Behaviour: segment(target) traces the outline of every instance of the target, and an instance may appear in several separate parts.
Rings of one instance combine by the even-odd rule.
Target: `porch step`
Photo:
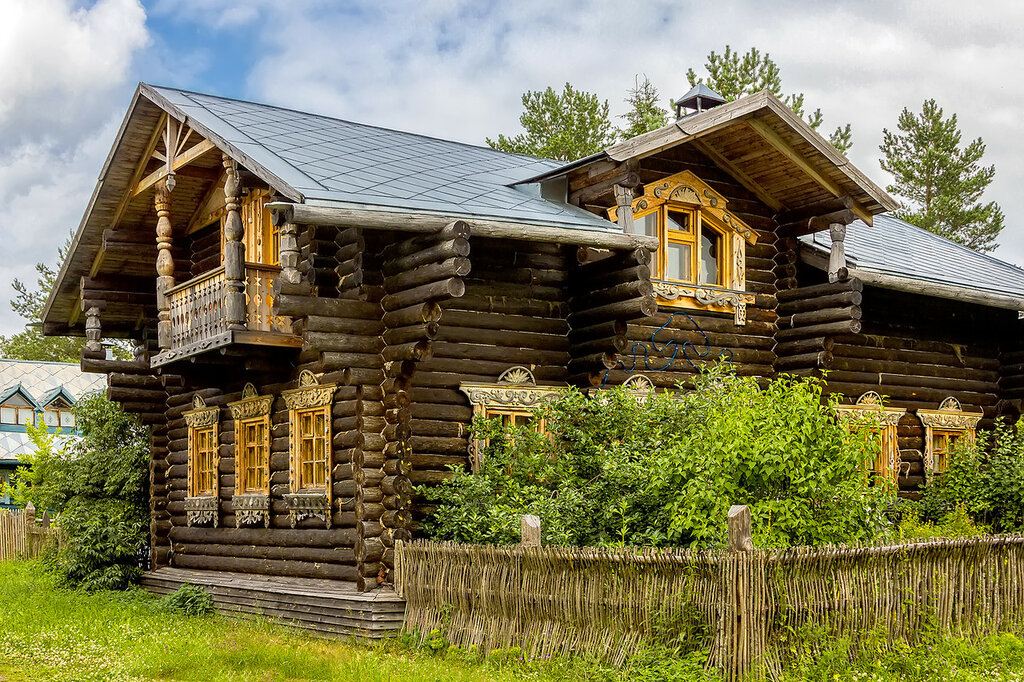
[[[184,583],[200,586],[210,594],[216,611],[226,615],[245,617],[265,617],[327,637],[353,637],[374,640],[395,634],[401,629],[405,614],[405,601],[388,588],[381,588],[368,592],[359,592],[354,584],[343,581],[251,575],[233,572],[162,567],[144,574],[140,582],[145,589],[156,594],[166,594],[174,591]]]

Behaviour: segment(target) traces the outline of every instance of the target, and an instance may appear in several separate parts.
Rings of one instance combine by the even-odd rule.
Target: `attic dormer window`
[[[35,412],[35,407],[20,395],[16,394],[7,399],[0,407],[0,423],[10,425],[21,425],[34,424]]]
[[[43,413],[43,420],[46,426],[50,427],[71,428],[75,428],[75,419],[72,405],[67,401],[62,398],[58,398],[45,406]]]
[[[756,243],[756,234],[750,227],[728,212],[726,199],[688,170],[644,186],[642,195],[633,200],[631,205],[635,231],[659,238],[660,245],[656,258],[651,267],[651,276],[659,302],[664,305],[734,313],[736,324],[744,325],[746,305],[753,302],[753,296],[745,292],[745,244]],[[618,207],[608,210],[609,219],[617,221]]]

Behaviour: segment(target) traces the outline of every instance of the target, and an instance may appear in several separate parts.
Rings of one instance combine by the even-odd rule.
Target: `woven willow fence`
[[[953,541],[941,540],[899,545],[707,552],[543,547],[487,547],[425,542],[404,543],[396,547],[396,589],[407,601],[406,628],[426,633],[439,627],[453,644],[489,650],[517,645],[530,657],[586,652],[619,664],[642,642],[677,641],[681,635],[691,638],[694,647],[709,649],[708,666],[721,670],[727,678],[777,676],[788,655],[796,654],[792,633],[808,626],[821,634],[823,642],[874,630],[894,641],[914,643],[928,631],[975,637],[1020,624],[1024,615],[1024,536],[996,536]]]
[[[44,513],[43,518],[37,521],[34,507],[30,504],[26,510],[0,510],[0,561],[18,558],[34,558],[40,555],[48,542],[56,541],[56,530],[51,528],[48,514]]]

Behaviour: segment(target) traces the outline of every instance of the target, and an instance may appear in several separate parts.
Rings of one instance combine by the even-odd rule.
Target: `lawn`
[[[159,600],[139,590],[122,593],[88,593],[57,589],[38,563],[9,561],[0,565],[0,682],[30,682],[112,680],[251,681],[322,680],[468,682],[495,680],[691,681],[716,679],[694,664],[695,659],[682,660],[662,652],[644,652],[628,670],[616,671],[588,661],[520,662],[515,654],[491,657],[483,663],[454,648],[436,652],[395,641],[372,647],[333,640],[322,640],[267,622],[211,617],[187,617],[161,609]],[[884,641],[861,638],[863,652],[851,664],[844,642],[821,642],[822,654],[814,660],[802,660],[784,674],[784,680],[856,681],[935,680],[1024,680],[1024,642],[1015,634],[1001,634],[975,642],[936,637],[916,647],[899,646],[890,651]]]

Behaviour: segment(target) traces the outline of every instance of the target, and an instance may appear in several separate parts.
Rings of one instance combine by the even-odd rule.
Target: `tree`
[[[767,52],[762,54],[756,47],[743,54],[733,51],[728,44],[722,54],[711,51],[704,66],[708,74],[708,79],[698,77],[692,68],[687,70],[687,78],[691,86],[704,82],[728,101],[766,89],[787,104],[798,116],[805,117],[811,127],[817,131],[823,121],[821,110],[817,109],[809,114],[804,111],[804,93],[783,95],[780,70]],[[844,155],[852,146],[852,129],[850,123],[836,128],[829,137],[829,142]]]
[[[148,496],[148,430],[100,392],[82,397],[75,406],[76,425],[83,438],[69,442],[59,440],[44,427],[27,427],[36,451],[25,455],[29,466],[19,468],[13,495],[17,503],[33,502],[37,509],[57,510],[62,537],[61,545],[51,564],[63,584],[88,589],[122,589],[139,576],[135,554],[145,539],[149,521]]]
[[[40,325],[43,309],[56,279],[56,270],[43,263],[38,263],[35,268],[38,274],[36,289],[30,290],[26,284],[17,278],[13,281],[12,286],[16,293],[11,302],[11,308],[28,322],[25,330],[9,336],[0,336],[0,356],[11,359],[42,361],[78,362],[86,339],[79,337],[44,337]],[[71,237],[58,250],[58,262],[63,262],[70,248]]]
[[[628,95],[624,101],[630,106],[630,110],[620,118],[625,119],[628,125],[617,132],[622,139],[628,139],[662,127],[668,123],[668,111],[664,109],[658,104],[660,97],[658,90],[645,75],[644,82],[640,82],[637,76],[635,80],[634,87],[628,90]]]
[[[979,166],[986,148],[980,136],[962,148],[956,113],[946,119],[933,98],[924,102],[921,113],[915,114],[904,108],[898,119],[898,132],[883,131],[881,167],[893,176],[894,182],[886,190],[906,200],[896,213],[897,217],[980,252],[989,252],[997,247],[996,239],[1004,226],[1004,213],[995,202],[981,203],[980,198],[994,177],[995,165]]]
[[[561,95],[549,87],[544,91],[529,91],[523,94],[522,99],[524,110],[519,119],[524,132],[511,138],[499,134],[497,140],[486,139],[487,145],[498,150],[564,161],[572,161],[600,151],[613,142],[612,124],[609,118],[609,106],[607,101],[601,102],[595,94],[575,89],[567,82]]]

